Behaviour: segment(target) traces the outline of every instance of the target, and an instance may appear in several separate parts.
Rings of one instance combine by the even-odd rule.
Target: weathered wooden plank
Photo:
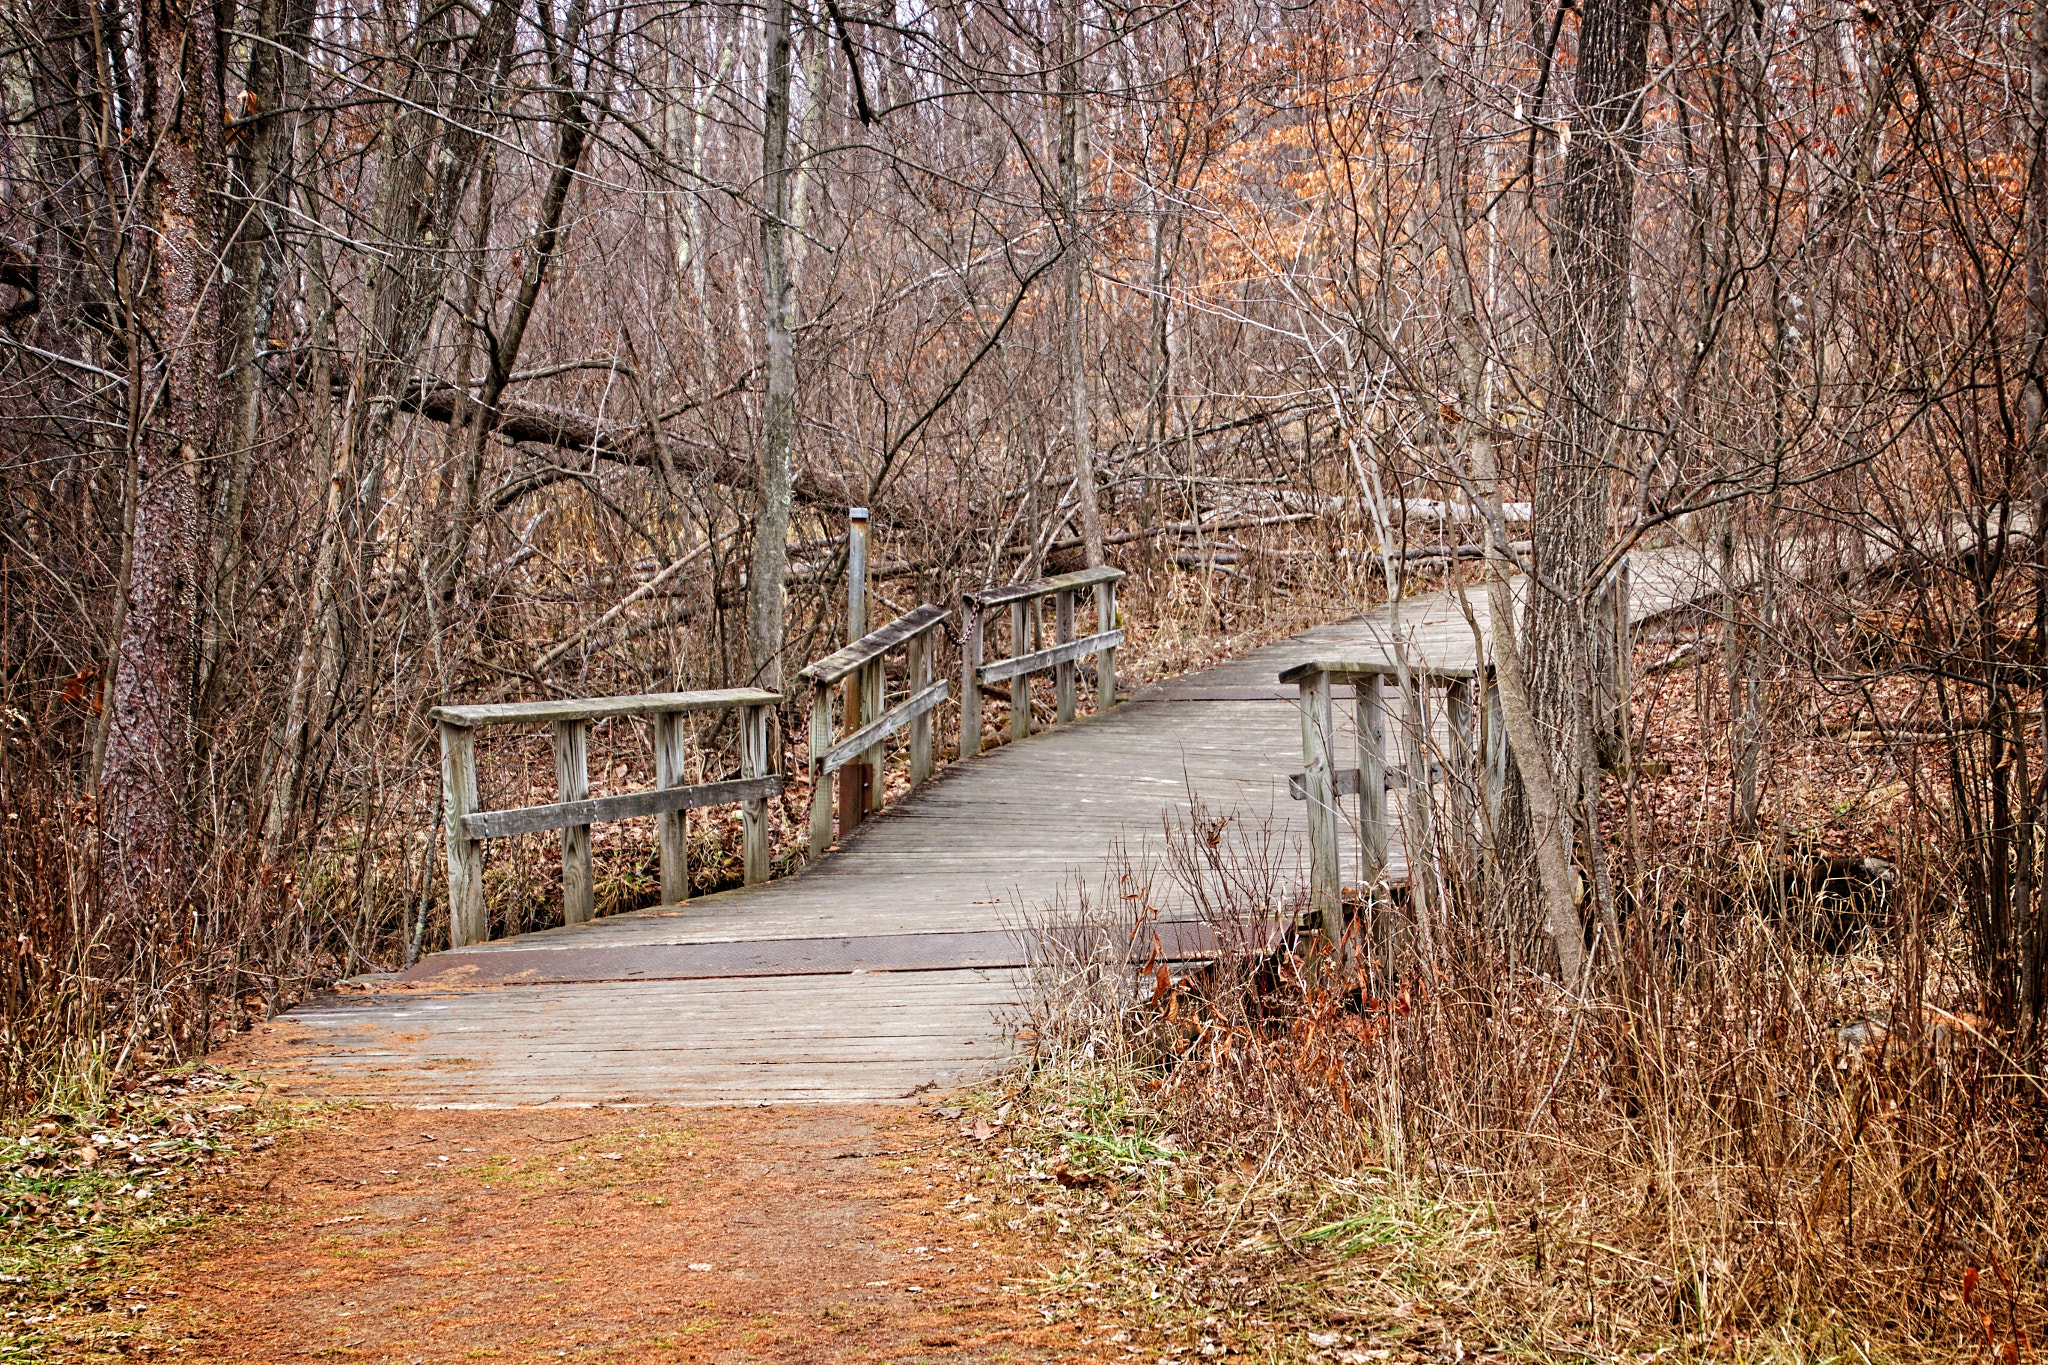
[[[854,733],[825,751],[821,769],[825,773],[831,773],[863,754],[888,735],[927,714],[946,699],[950,692],[950,680],[943,679],[929,685],[895,708],[864,725]]]
[[[657,831],[662,901],[668,905],[689,900],[690,884],[687,851],[687,806],[657,814]],[[656,715],[654,736],[657,790],[684,789],[686,781],[687,734],[684,713],[672,712]]]
[[[565,924],[580,924],[594,917],[594,887],[591,862],[591,826],[587,823],[562,826],[562,872]],[[573,805],[588,799],[587,747],[589,723],[580,719],[555,722],[554,752],[560,804]]]
[[[1310,885],[1309,909],[1320,921],[1322,931],[1333,947],[1341,943],[1340,872],[1332,756],[1334,730],[1328,673],[1312,673],[1301,678],[1299,707],[1306,796]]]
[[[438,707],[429,712],[429,718],[442,723],[469,728],[515,723],[539,724],[568,720],[596,720],[659,715],[664,712],[697,712],[749,705],[776,704],[782,700],[780,694],[748,688],[515,703],[497,703]]]
[[[1107,712],[1116,705],[1116,645],[1110,645],[1100,651],[1097,661],[1097,712]],[[1106,579],[1094,585],[1097,608],[1097,635],[1118,632],[1116,597],[1116,579]]]
[[[443,797],[447,859],[451,946],[461,946],[484,941],[489,935],[482,881],[482,851],[467,823],[478,802],[477,777],[473,729],[445,722],[441,726]]]
[[[822,857],[830,845],[832,834],[833,785],[829,771],[822,768],[819,759],[830,747],[832,728],[831,714],[832,694],[831,688],[814,689],[808,745],[809,769],[812,785],[809,825],[811,856],[815,859]]]
[[[1102,650],[1112,649],[1123,642],[1124,634],[1120,629],[1092,635],[1020,656],[996,661],[983,665],[979,673],[979,681],[984,684],[1003,681],[1023,675],[1040,672]]]
[[[798,675],[816,686],[828,686],[837,683],[859,668],[897,647],[920,639],[943,624],[951,614],[947,608],[936,604],[927,604],[868,634],[851,644],[807,666]]]
[[[769,744],[772,707],[763,704],[744,708],[741,719],[741,748],[742,782],[750,788],[742,803],[743,882],[751,887],[769,880],[770,851],[766,798],[781,791],[782,779],[770,773],[771,759]]]
[[[961,758],[973,757],[981,752],[981,724],[982,696],[978,679],[984,652],[984,622],[982,612],[969,605],[963,611],[963,622],[961,724],[958,752]]]
[[[1074,720],[1076,668],[1074,660],[1068,659],[1059,661],[1055,667],[1056,723],[1063,726]],[[1062,646],[1075,641],[1075,612],[1074,591],[1066,590],[1056,595],[1055,641]]]
[[[928,709],[913,716],[911,723],[911,738],[910,779],[913,787],[920,786],[933,775],[932,718]],[[933,642],[920,636],[909,644],[908,655],[910,683],[914,699],[933,686],[932,669]]]
[[[1009,602],[1011,659],[984,667],[979,681],[984,684],[996,680],[988,677],[988,668],[1016,662],[1025,655],[1029,604],[1027,600],[1020,599]],[[1022,682],[1013,683],[1010,689],[1011,704],[1010,709],[1009,738],[1013,742],[1028,738],[1031,732],[1031,701],[1029,681],[1027,676]]]
[[[668,789],[659,789],[579,801],[478,813],[463,817],[462,824],[470,839],[489,839],[712,806],[762,800],[780,793],[784,781],[778,774]]]
[[[1310,659],[1292,665],[1279,672],[1279,682],[1294,683],[1311,674],[1327,674],[1333,679],[1347,680],[1372,676],[1397,676],[1401,667],[1389,657],[1363,657],[1335,658]],[[1431,658],[1424,669],[1435,678],[1474,677],[1478,671],[1472,664],[1460,662],[1443,663]],[[1470,643],[1468,634],[1465,641],[1467,654]],[[1411,664],[1411,670],[1425,666]]]
[[[984,609],[1051,595],[1060,591],[1088,588],[1100,583],[1114,583],[1126,576],[1123,570],[1105,566],[1020,584],[1004,585],[968,592],[962,595],[967,602]]]

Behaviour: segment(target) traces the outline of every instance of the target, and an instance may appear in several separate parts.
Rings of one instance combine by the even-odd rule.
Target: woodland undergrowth
[[[1788,900],[1755,861],[1701,846],[1641,882],[1620,945],[1580,1000],[1530,969],[1508,969],[1479,905],[1454,897],[1435,923],[1433,957],[1399,934],[1394,975],[1353,951],[1346,966],[1307,938],[1271,938],[1304,908],[1290,845],[1264,820],[1199,807],[1152,848],[1121,854],[1107,880],[1037,912],[1059,925],[1019,1025],[1030,1059],[982,1101],[1006,1123],[1009,1162],[1043,1183],[1035,1220],[1063,1246],[1063,1264],[1043,1288],[1058,1301],[1134,1310],[1170,1359],[1239,1350],[1256,1358],[1366,1360],[2026,1361],[2036,1359],[2048,1317],[2048,1099],[1980,1016],[1967,944],[1924,863],[1861,908],[1853,941],[1819,945],[1815,903]],[[1161,960],[1160,918],[1199,916],[1215,930],[1221,957],[1193,970]]]

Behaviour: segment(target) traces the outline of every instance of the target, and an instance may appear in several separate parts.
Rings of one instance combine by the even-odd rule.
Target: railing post
[[[1404,842],[1407,855],[1410,896],[1426,950],[1430,949],[1429,917],[1436,899],[1433,875],[1433,829],[1429,742],[1428,679],[1410,670],[1405,679],[1404,758],[1407,774],[1405,787],[1407,814]]]
[[[977,755],[981,747],[981,712],[982,698],[978,675],[983,662],[984,644],[983,612],[971,594],[963,594],[961,610],[963,628],[961,716],[958,755],[963,759]]]
[[[1116,692],[1115,649],[1112,645],[1097,652],[1097,712],[1105,712],[1114,706]],[[1112,580],[1095,585],[1098,618],[1097,623],[1097,634],[1116,630],[1116,582]]]
[[[594,889],[591,858],[591,828],[588,824],[563,828],[561,832],[564,924],[574,925],[594,918]],[[589,795],[587,756],[589,721],[567,720],[555,722],[554,751],[560,803],[586,800]]]
[[[879,741],[866,751],[859,763],[863,771],[862,784],[867,813],[877,813],[883,808],[885,792],[883,777],[885,741]],[[886,709],[886,679],[884,658],[878,657],[861,671],[867,675],[862,691],[863,703],[859,723],[865,725],[879,718]]]
[[[477,810],[478,800],[473,730],[445,722],[441,726],[443,795],[449,890],[450,947],[461,947],[485,941],[489,932],[483,894],[481,841],[470,838],[462,821]]]
[[[868,512],[866,508],[849,508],[847,615],[846,644],[853,644],[867,634],[867,572]],[[842,838],[860,824],[867,810],[867,794],[864,787],[868,771],[866,762],[852,762],[839,769],[839,832]],[[863,693],[866,671],[857,669],[846,678],[843,716],[849,731],[857,727],[868,714]]]
[[[1064,725],[1072,721],[1075,713],[1075,686],[1077,669],[1075,661],[1069,660],[1058,665],[1056,671],[1057,723]],[[1075,638],[1075,594],[1073,590],[1063,590],[1056,595],[1056,644],[1067,644]]]
[[[1373,958],[1380,965],[1381,981],[1391,984],[1394,968],[1394,912],[1379,884],[1384,880],[1388,863],[1388,826],[1386,800],[1387,753],[1382,674],[1369,673],[1353,677],[1354,714],[1358,751],[1358,779],[1357,796],[1360,832],[1359,894],[1368,916]]]
[[[1475,862],[1479,841],[1476,804],[1479,789],[1475,764],[1476,743],[1473,734],[1472,682],[1460,677],[1451,681],[1446,688],[1448,741],[1446,746],[1447,786],[1450,798],[1450,820],[1468,868]]]
[[[822,856],[830,844],[832,836],[832,777],[822,771],[822,763],[832,741],[831,705],[832,687],[815,686],[813,694],[809,739],[809,764],[812,786],[809,828],[811,853],[814,858]]]
[[[681,904],[690,898],[690,882],[687,857],[687,813],[679,810],[658,814],[657,819],[661,902],[666,905]],[[685,785],[686,735],[686,714],[681,712],[661,712],[654,717],[654,743],[657,788],[668,789]]]
[[[1013,741],[1028,738],[1031,731],[1031,691],[1029,674],[1021,674],[1009,678],[1011,702],[1009,734]],[[1028,602],[1020,600],[1010,604],[1011,644],[1011,658],[1020,657],[1030,652],[1028,633]]]
[[[1341,889],[1333,765],[1331,758],[1332,723],[1331,676],[1318,670],[1304,675],[1299,681],[1304,770],[1302,782],[1306,796],[1309,843],[1310,914],[1318,917],[1320,929],[1333,949],[1341,946],[1342,937]]]
[[[743,856],[745,885],[753,885],[768,880],[770,856],[766,798],[745,801],[743,808]],[[741,765],[743,778],[761,778],[769,775],[768,734],[771,709],[765,705],[746,705],[741,708]]]
[[[931,713],[928,709],[913,720],[910,727],[910,779],[912,786],[922,785],[933,774]],[[932,636],[926,632],[911,640],[908,647],[908,670],[910,694],[915,697],[933,682],[932,651]]]

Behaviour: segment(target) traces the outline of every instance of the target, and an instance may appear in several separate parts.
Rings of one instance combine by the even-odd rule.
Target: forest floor
[[[1091,1323],[1039,1302],[1048,1280],[1040,1249],[1005,1199],[985,1193],[962,1150],[979,1145],[952,1108],[542,1109],[463,1112],[329,1106],[272,1118],[273,1142],[198,1174],[159,1203],[182,1210],[122,1249],[25,1263],[0,1359],[246,1361],[329,1359],[381,1362],[582,1359],[617,1361],[1074,1360]]]

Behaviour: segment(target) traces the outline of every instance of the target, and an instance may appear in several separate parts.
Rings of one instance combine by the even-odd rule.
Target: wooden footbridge
[[[1196,795],[1212,810],[1253,812],[1310,837],[1312,894],[1327,901],[1340,881],[1405,878],[1400,821],[1384,818],[1385,772],[1402,767],[1404,750],[1391,729],[1348,764],[1356,726],[1414,704],[1368,680],[1399,655],[1434,714],[1473,747],[1451,778],[1483,785],[1490,763],[1483,678],[1474,687],[1475,627],[1484,599],[1437,592],[1310,632],[1076,717],[1082,660],[1094,653],[1106,700],[1117,635],[1113,569],[971,595],[962,606],[966,660],[959,680],[973,754],[984,690],[1025,686],[1033,670],[1054,675],[1059,722],[1031,736],[1014,710],[1010,743],[960,761],[854,829],[796,876],[767,881],[766,800],[779,782],[768,770],[766,693],[690,694],[444,710],[453,948],[403,974],[319,997],[262,1029],[256,1061],[285,1092],[437,1106],[891,1100],[961,1086],[1000,1064],[1032,947],[1021,913],[1101,874],[1113,845],[1152,837]],[[932,769],[932,716],[956,680],[933,680],[928,635],[944,612],[925,607],[805,671],[816,697],[810,751],[820,762],[811,835],[829,840],[832,786],[844,812],[878,805],[881,745],[904,733],[918,778]],[[565,926],[484,943],[479,844],[501,833],[564,828]],[[589,824],[650,813],[661,819],[664,906],[590,919]],[[553,725],[562,801],[524,811],[478,812],[474,735],[498,723]],[[728,801],[744,808],[749,886],[684,901],[682,811]],[[656,722],[655,790],[590,800],[584,781],[584,735],[593,716],[644,715]],[[1699,598],[1709,577],[1694,549],[1636,554],[1625,612],[1638,621]],[[684,787],[682,717],[709,706],[742,714],[741,776]],[[1027,651],[1026,607],[1055,603],[1056,643]],[[905,651],[903,701],[885,706],[883,655]],[[1195,954],[1203,938],[1194,926],[1167,927],[1169,953]],[[1005,610],[1010,618],[1010,658],[982,657]],[[832,702],[853,682],[866,688],[835,726]],[[1096,615],[1094,634],[1076,635],[1076,609]],[[1432,759],[1416,747],[1407,765],[1429,772]]]

